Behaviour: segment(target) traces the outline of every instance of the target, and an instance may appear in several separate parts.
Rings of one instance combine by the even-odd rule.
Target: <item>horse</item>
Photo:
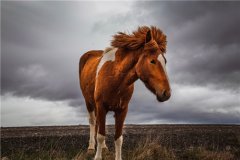
[[[154,94],[159,102],[163,102],[169,99],[171,95],[171,91],[166,69],[166,60],[165,56],[167,43],[166,36],[161,30],[154,26],[142,26],[130,34],[126,34],[125,32],[119,32],[112,37],[111,46],[103,50],[91,50],[82,55],[79,62],[79,73],[80,87],[85,100],[86,105],[89,115],[90,135],[88,151],[95,151],[95,137],[97,141],[97,149],[94,160],[102,160],[102,150],[107,148],[105,141],[105,130],[106,114],[110,111],[114,111],[115,123],[115,160],[122,160],[121,152],[123,140],[122,132],[124,123],[128,110],[128,105],[134,90],[134,82],[139,79],[144,83],[146,87]]]

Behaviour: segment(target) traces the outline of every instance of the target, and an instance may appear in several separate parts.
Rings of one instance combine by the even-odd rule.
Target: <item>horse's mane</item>
[[[141,26],[143,27],[138,27],[138,29],[131,34],[127,34],[123,32],[119,32],[113,36],[113,39],[111,43],[111,46],[118,48],[122,48],[132,50],[136,50],[141,48],[144,46],[145,42],[146,35],[149,30],[151,31],[153,40],[155,40],[157,43],[162,52],[166,52],[166,46],[167,42],[166,40],[166,36],[161,30],[154,26],[149,27],[145,26]]]
[[[106,47],[103,53],[103,54],[107,53],[115,48],[111,47]]]

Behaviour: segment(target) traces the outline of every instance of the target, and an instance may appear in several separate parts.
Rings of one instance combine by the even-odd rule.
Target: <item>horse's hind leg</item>
[[[87,101],[86,103],[89,114],[89,118],[90,132],[90,136],[88,150],[90,151],[94,151],[95,149],[95,135],[96,121],[95,110],[94,112],[95,107],[89,103]]]

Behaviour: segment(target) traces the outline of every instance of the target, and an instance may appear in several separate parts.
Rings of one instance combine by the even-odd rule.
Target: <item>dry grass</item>
[[[193,148],[195,149],[191,149],[184,152],[180,159],[195,160],[235,160],[237,159],[233,154],[228,151],[211,151],[207,150],[204,148]]]
[[[176,159],[175,155],[174,155],[173,151],[169,150],[165,147],[161,146],[158,142],[157,138],[152,139],[151,137],[147,137],[146,139],[138,143],[136,148],[131,151],[127,151],[126,158],[128,160],[149,160],[172,160]]]
[[[161,146],[158,142],[157,138],[152,139],[148,137],[144,140],[138,143],[136,148],[132,149],[124,149],[123,152],[123,159],[126,160],[236,160],[237,158],[231,152],[227,151],[211,151],[204,148],[203,147],[195,148],[192,147],[188,149],[182,151],[181,154],[177,154],[174,150]],[[90,154],[85,151],[80,153],[76,156],[75,155],[74,160],[90,160],[94,157],[94,153]],[[110,152],[108,151],[103,153],[103,160],[113,160],[114,158],[114,151]]]
[[[203,147],[196,147],[184,148],[180,151],[177,151],[171,148],[167,148],[161,145],[157,137],[150,137],[150,136],[138,142],[135,147],[127,147],[123,148],[123,159],[126,160],[237,160],[236,155],[231,152],[226,150],[222,151],[217,151],[209,150]],[[17,150],[8,157],[8,159],[15,160],[30,160],[34,159],[41,160],[67,160],[71,159],[76,160],[92,160],[95,153],[88,153],[87,150],[75,151],[62,151],[58,145],[54,145],[47,150],[43,148],[35,152],[28,152],[24,149],[20,150]],[[114,160],[114,149],[103,152],[103,160]]]

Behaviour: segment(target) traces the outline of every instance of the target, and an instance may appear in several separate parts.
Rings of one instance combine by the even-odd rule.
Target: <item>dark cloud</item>
[[[67,100],[80,98],[81,94],[78,85],[77,65],[81,54],[84,49],[81,45],[83,41],[81,37],[84,34],[74,35],[79,29],[81,23],[78,18],[74,19],[76,12],[80,9],[85,10],[84,5],[80,7],[79,4],[69,3],[57,3],[48,2],[44,3],[40,2],[3,2],[2,7],[2,78],[2,93],[4,94],[10,92],[17,96],[30,96],[34,98],[39,98],[51,100]],[[72,22],[72,24],[66,23],[68,22]],[[80,28],[84,30],[84,27]]]
[[[112,32],[108,29],[109,34],[107,35],[97,31],[93,34],[92,26],[98,22],[103,13],[98,14],[91,11],[94,9],[96,10],[102,7],[102,3],[84,2],[3,2],[2,5],[2,52],[2,74],[1,78],[2,82],[2,94],[10,93],[16,96],[31,96],[29,97],[51,100],[67,100],[71,106],[79,106],[83,102],[78,80],[78,63],[81,55],[88,50],[93,49],[104,49],[109,43]]]
[[[177,83],[188,83],[202,85],[210,85],[218,88],[224,87],[227,89],[239,89],[240,73],[240,63],[238,63],[240,47],[240,32],[238,28],[240,28],[240,17],[239,2],[162,2],[141,2],[136,8],[139,10],[145,9],[147,12],[149,17],[157,20],[155,23],[163,28],[168,36],[169,68],[171,66],[172,80]]]
[[[136,84],[134,95],[130,105],[127,123],[218,123],[240,123],[239,114],[240,103],[238,99],[239,95],[240,67],[239,59],[240,43],[240,2],[157,2],[120,2],[116,3],[104,2],[99,3],[95,2],[1,2],[1,30],[2,36],[1,47],[1,87],[2,95],[9,94],[16,97],[28,97],[50,101],[63,101],[74,107],[84,106],[84,100],[79,88],[78,75],[78,62],[81,55],[88,50],[95,49],[102,49],[110,44],[111,36],[118,31],[125,31],[130,32],[140,25],[155,25],[161,28],[168,36],[167,67],[172,85],[173,95],[169,101],[164,103],[157,103],[156,98],[140,83]],[[81,111],[86,112],[85,108]]]

